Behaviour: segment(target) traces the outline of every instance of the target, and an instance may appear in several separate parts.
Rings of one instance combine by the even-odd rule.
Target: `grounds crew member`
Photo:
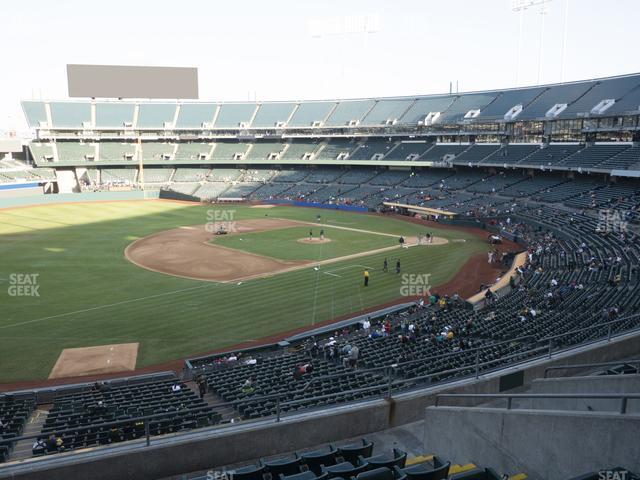
[[[364,286],[367,287],[369,283],[369,274],[368,270],[364,270]]]

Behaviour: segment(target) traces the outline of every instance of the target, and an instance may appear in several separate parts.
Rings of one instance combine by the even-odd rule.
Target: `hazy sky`
[[[511,11],[511,0],[245,0],[241,1],[191,0],[113,0],[98,2],[87,0],[2,0],[0,4],[0,42],[5,67],[0,90],[0,130],[22,130],[26,127],[18,101],[25,99],[67,99],[66,63],[183,66],[199,67],[200,99],[221,100],[281,100],[447,93],[450,81],[458,81],[460,91],[515,87],[520,16]],[[541,84],[561,81],[561,58],[565,21],[565,4],[569,1],[564,69],[564,81],[640,72],[640,57],[635,52],[640,5],[639,0],[552,0],[545,9]],[[307,22],[321,16],[379,14],[379,33],[310,38]],[[540,7],[534,7],[524,12],[519,85],[537,84],[541,24]]]

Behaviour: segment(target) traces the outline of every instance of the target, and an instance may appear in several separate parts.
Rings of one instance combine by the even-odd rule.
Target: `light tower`
[[[307,30],[310,37],[316,39],[324,39],[332,37],[340,37],[343,41],[350,37],[357,36],[361,37],[363,40],[362,48],[366,53],[368,45],[368,35],[380,32],[380,15],[376,13],[372,14],[347,16],[333,16],[319,17],[311,19],[307,22]],[[341,71],[342,83],[344,86],[345,74],[345,54],[351,54],[350,48],[346,44],[340,50]]]
[[[519,22],[518,45],[516,60],[517,61],[516,70],[516,86],[519,86],[519,78],[521,59],[522,40],[524,11],[535,6],[540,6],[540,13],[542,17],[539,47],[538,70],[538,75],[537,82],[539,85],[541,78],[542,56],[544,33],[544,16],[546,13],[546,4],[551,2],[553,0],[511,0],[511,11],[519,13]]]

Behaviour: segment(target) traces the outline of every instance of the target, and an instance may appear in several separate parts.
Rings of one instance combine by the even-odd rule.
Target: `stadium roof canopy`
[[[197,129],[254,129],[336,127],[441,125],[480,122],[499,122],[568,119],[640,114],[640,74],[629,75],[541,86],[465,93],[357,99],[269,102],[164,101],[136,100],[22,101],[22,107],[30,127],[38,129],[117,129],[121,128],[190,130]]]

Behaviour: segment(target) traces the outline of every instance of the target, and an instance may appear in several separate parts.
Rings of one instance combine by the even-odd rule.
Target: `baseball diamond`
[[[1,36],[5,60],[0,91],[0,480],[640,480],[640,57],[636,52],[640,1],[506,0],[199,2],[59,2],[3,0]]]
[[[7,354],[0,368],[1,382],[47,378],[62,349],[114,343],[140,342],[136,367],[143,368],[198,354],[274,336],[394,302],[406,301],[399,277],[380,272],[384,258],[402,259],[404,272],[430,273],[433,288],[451,281],[475,257],[483,257],[488,247],[481,234],[413,223],[397,217],[335,211],[322,212],[323,227],[316,225],[316,209],[280,207],[265,210],[242,206],[202,205],[162,201],[67,204],[0,210],[0,229],[8,259],[1,267],[0,277],[8,280],[10,272],[38,268],[40,297],[18,297],[4,309],[0,347]],[[212,209],[234,214],[235,231],[226,236],[215,236],[205,224]],[[318,232],[323,228],[332,241],[328,244],[299,244],[298,239],[311,228]],[[478,283],[461,281],[447,288],[448,293],[474,294]],[[359,287],[363,266],[372,265],[371,286],[365,291]],[[415,245],[417,233],[430,231],[437,241],[430,245]],[[487,282],[500,273],[498,266],[481,272]],[[401,234],[414,244],[402,250],[396,240]],[[449,239],[466,239],[464,243],[445,243]],[[261,316],[251,314],[259,307]]]

